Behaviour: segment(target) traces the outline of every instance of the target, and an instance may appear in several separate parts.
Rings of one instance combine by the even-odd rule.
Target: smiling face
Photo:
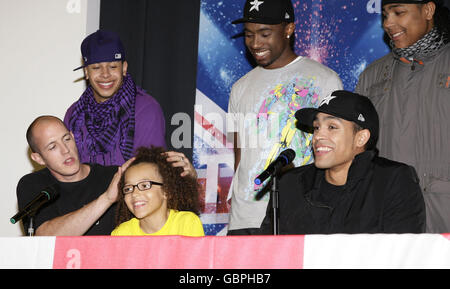
[[[290,37],[294,31],[295,27],[293,23],[285,24],[279,24],[273,25],[253,23],[245,23],[244,29],[245,39],[245,44],[258,65],[268,69],[273,69],[283,67],[292,61],[296,56],[290,47],[288,35]]]
[[[434,25],[433,22],[433,17],[435,10],[435,4],[432,2],[424,4],[404,4],[398,3],[383,5],[383,28],[393,42],[396,48],[405,48],[411,46],[423,37],[426,33],[430,32]]]
[[[112,97],[120,88],[122,84],[123,78],[126,75],[128,66],[126,61],[123,62],[119,61],[115,61],[113,62],[106,62],[91,64],[84,68],[85,74],[89,82],[93,89],[94,93],[94,97],[97,102],[100,103],[105,101]]]
[[[124,199],[127,206],[130,211],[136,218],[141,219],[165,216],[167,212],[167,197],[162,186],[156,185],[152,185],[150,189],[142,191],[135,187],[133,192],[125,195]],[[158,168],[155,164],[143,162],[132,166],[127,169],[124,175],[124,186],[129,185],[136,185],[141,182],[150,180],[159,183],[163,183],[163,179],[158,170]]]
[[[355,156],[364,151],[364,147],[370,136],[370,132],[366,129],[355,132],[355,123],[324,113],[318,113],[313,123],[314,131],[313,140],[312,142],[315,160],[315,166],[318,168],[336,172],[345,172],[345,177]]]
[[[64,124],[59,119],[53,118],[43,118],[36,123],[32,130],[32,136],[34,147],[36,151],[31,154],[32,159],[41,165],[46,166],[57,180],[64,182],[69,182],[78,181],[84,178],[87,174],[86,168],[80,164],[77,147],[72,133],[68,131]]]

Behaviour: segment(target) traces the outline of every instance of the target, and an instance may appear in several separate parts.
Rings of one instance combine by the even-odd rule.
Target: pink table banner
[[[0,237],[0,268],[101,268],[198,269],[291,269],[340,268],[443,268],[450,269],[450,234],[335,234],[336,235],[274,236],[235,236],[221,237],[217,236],[197,237],[166,236],[130,237],[96,236],[90,237]]]
[[[272,269],[278,268],[293,269],[299,269],[303,267],[304,236],[280,236],[216,237],[212,236],[206,237],[160,236],[138,237],[56,237],[53,268],[87,268],[91,269],[98,268],[130,268],[187,269]]]

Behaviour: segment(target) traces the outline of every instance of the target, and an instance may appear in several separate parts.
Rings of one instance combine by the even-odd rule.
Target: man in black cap
[[[342,82],[336,73],[327,67],[313,60],[295,54],[293,49],[295,28],[294,19],[294,10],[290,0],[246,0],[242,18],[232,23],[244,23],[245,45],[257,64],[255,68],[246,74],[233,85],[229,101],[228,112],[235,116],[245,116],[243,124],[234,128],[235,153],[235,171],[231,188],[232,192],[231,209],[228,234],[250,234],[259,228],[265,215],[268,199],[256,200],[255,197],[266,184],[255,185],[253,181],[277,156],[284,148],[292,148],[298,157],[293,161],[295,165],[299,166],[313,162],[309,145],[312,136],[299,133],[295,126],[295,111],[304,107],[316,107],[319,102],[333,91],[342,88]]]
[[[368,66],[360,76],[355,92],[368,96],[374,104],[380,116],[380,136],[378,146],[381,156],[414,166],[417,171],[426,204],[427,218],[427,232],[434,233],[450,232],[450,99],[450,22],[449,11],[440,0],[382,0],[383,27],[390,40],[391,52]]]
[[[279,179],[279,234],[322,234],[345,233],[423,233],[425,228],[425,206],[414,168],[405,164],[378,157],[376,147],[379,125],[378,115],[371,101],[365,96],[342,90],[334,92],[322,100],[318,109],[310,108],[299,109],[295,115],[302,129],[314,131],[312,143],[315,160],[313,164],[289,170]],[[259,233],[272,234],[272,213],[269,209]]]

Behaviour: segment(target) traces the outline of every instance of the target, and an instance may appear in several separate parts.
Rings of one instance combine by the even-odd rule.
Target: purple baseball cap
[[[81,45],[81,53],[85,64],[73,70],[74,71],[95,63],[106,62],[121,61],[125,61],[125,51],[122,43],[119,36],[115,33],[110,31],[102,30],[97,30],[97,31],[87,36],[83,41]]]

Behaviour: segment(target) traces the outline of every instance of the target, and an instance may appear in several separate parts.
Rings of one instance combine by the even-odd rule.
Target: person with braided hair
[[[427,221],[426,231],[432,233],[450,232],[450,113],[450,36],[449,32],[450,22],[449,11],[441,0],[382,0],[383,28],[390,40],[391,52],[368,66],[360,76],[355,92],[368,96],[374,104],[380,116],[380,132],[378,146],[381,156],[414,166],[418,174],[426,205]]]
[[[135,158],[123,173],[119,185],[119,193],[116,220],[117,227],[110,235],[169,235],[204,236],[203,226],[198,216],[199,212],[198,187],[196,178],[189,176],[181,177],[182,168],[175,167],[166,161],[166,151],[161,148],[153,148],[142,147],[137,150]]]

